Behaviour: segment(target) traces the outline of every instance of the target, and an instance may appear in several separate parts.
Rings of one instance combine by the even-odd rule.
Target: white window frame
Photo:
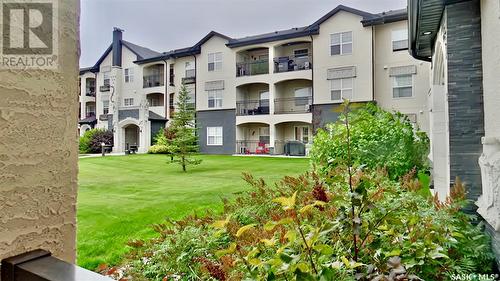
[[[130,83],[134,82],[134,72],[133,68],[125,68],[124,71],[124,77],[125,83]]]
[[[299,141],[305,143],[310,143],[311,139],[311,128],[308,126],[295,126],[294,129],[294,137],[296,141]],[[305,134],[304,133],[304,129],[307,129],[307,142],[304,142],[304,138]],[[300,135],[301,139],[297,139],[300,137],[298,136],[297,135],[297,129],[301,130],[300,131]]]
[[[408,30],[406,29],[400,29],[396,30],[392,30],[391,35],[391,47],[393,52],[403,51],[404,50],[408,50]],[[400,42],[402,41],[406,41],[406,48],[399,48],[395,49],[394,47],[394,43],[396,42]],[[403,34],[405,35],[401,36],[399,35]]]
[[[223,90],[208,90],[207,93],[208,100],[207,101],[207,107],[210,108],[222,108],[223,106]],[[213,100],[213,106],[210,106],[210,101]]]
[[[133,106],[134,104],[134,98],[124,98],[124,106]]]
[[[331,80],[330,91],[330,99],[335,102],[342,102],[344,98],[344,92],[350,90],[351,92],[351,96],[350,100],[353,100],[354,96],[354,77],[350,77],[348,78],[343,78],[333,79]],[[332,98],[333,91],[340,91],[340,99],[337,100]],[[351,80],[351,87],[344,87],[344,81],[347,80]],[[334,81],[340,81],[340,88],[335,89],[334,86]]]
[[[392,84],[392,98],[395,99],[409,99],[414,98],[414,75],[412,74],[402,74],[404,75],[399,75],[393,76],[391,80]],[[399,88],[407,88],[410,87],[411,87],[411,96],[409,97],[395,97],[394,94],[394,89]],[[396,78],[402,76],[411,76],[411,85],[409,86],[408,85],[402,86],[396,86]]]
[[[215,127],[207,127],[207,146],[222,146],[223,144],[223,127],[221,126],[217,126]]]
[[[108,70],[107,72],[103,72],[103,85],[106,86],[106,85],[110,85],[110,73]],[[106,82],[107,80],[107,84]]]
[[[352,55],[353,51],[353,46],[354,48],[353,41],[353,32],[351,31],[344,31],[342,32],[338,32],[330,34],[330,54],[331,56],[342,55]],[[351,40],[349,41],[345,41],[344,43],[342,36],[345,33],[351,33]],[[340,47],[339,54],[332,54],[332,46],[336,46],[339,45]],[[344,52],[344,45],[348,45],[346,44],[351,44],[351,51],[348,53]],[[338,44],[334,44],[332,43],[333,39],[332,41],[334,35],[338,35],[339,37],[339,42]]]
[[[297,48],[299,49],[294,49],[293,52],[295,58],[309,57],[309,49],[307,48]],[[297,56],[296,52],[299,51],[304,51],[304,50],[308,52],[306,54],[302,54],[299,56]]]
[[[210,72],[217,71],[221,71],[222,69],[223,57],[223,53],[221,52],[216,52],[212,53],[208,53],[208,71]],[[210,65],[213,64],[213,69],[210,69]]]
[[[103,107],[103,114],[109,114],[109,109],[110,101],[108,100],[104,100],[102,101]]]
[[[194,61],[189,61],[185,62],[185,78],[189,78],[197,76],[195,72],[193,76],[189,76],[188,73],[190,71],[195,71],[193,72],[197,71],[195,69],[195,65]]]

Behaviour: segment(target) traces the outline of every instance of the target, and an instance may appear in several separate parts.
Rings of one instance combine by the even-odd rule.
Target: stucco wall
[[[367,101],[372,100],[372,69],[370,65],[372,58],[372,31],[371,27],[363,27],[361,23],[362,17],[347,12],[341,11],[330,18],[320,25],[320,34],[314,36],[313,53],[314,85],[314,104],[327,104],[332,103],[330,91],[331,89],[331,82],[327,78],[327,69],[334,68],[352,66],[356,66],[356,76],[353,80],[353,96],[352,101]],[[331,34],[341,32],[347,32],[352,30],[353,42],[353,47],[352,54],[330,56],[330,46]]]
[[[201,46],[201,53],[197,55],[196,78],[196,92],[197,96],[196,107],[197,110],[209,110],[234,109],[236,105],[235,83],[236,68],[235,55],[231,49],[226,46],[227,40],[218,36],[214,36]],[[219,80],[223,80],[224,84],[222,108],[208,108],[208,95],[206,90],[205,92],[205,83],[211,81],[217,81]],[[208,71],[208,53],[222,52],[222,70]]]
[[[28,70],[24,71],[19,70],[0,71],[0,259],[38,248],[49,250],[56,256],[70,262],[75,262],[76,199],[77,195],[77,161],[78,157],[77,138],[78,99],[74,96],[78,91],[78,38],[79,0],[58,1],[59,68],[54,71],[45,70],[39,71]]]
[[[408,50],[393,51],[392,44],[392,31],[407,30],[407,21],[399,21],[397,22],[375,26],[375,63],[374,67],[375,99],[379,105],[385,109],[399,111],[405,114],[415,114],[417,118],[417,122],[421,130],[428,132],[428,116],[429,112],[426,106],[427,97],[430,89],[429,77],[430,63],[416,60],[410,56]],[[416,66],[417,70],[413,77],[413,96],[410,98],[393,98],[393,77],[389,76],[390,67],[409,66],[411,65]]]

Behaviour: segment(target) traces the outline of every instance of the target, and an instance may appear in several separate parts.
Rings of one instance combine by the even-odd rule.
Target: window
[[[264,107],[269,107],[269,91],[260,91],[259,94],[259,106]]]
[[[222,69],[222,54],[221,52],[218,52],[214,53],[209,53],[208,56],[208,71],[218,71]]]
[[[208,95],[208,108],[222,108],[222,90],[209,90],[211,91],[207,91]]]
[[[103,114],[109,114],[109,100],[105,100],[104,102],[103,100]]]
[[[124,101],[124,106],[133,106],[134,102],[134,99],[132,98],[125,98]]]
[[[331,80],[331,100],[334,101],[342,101],[343,99],[347,99],[351,100],[353,97],[353,78],[342,78],[340,79],[335,79]]]
[[[350,54],[352,53],[353,43],[352,32],[350,31],[348,32],[344,32],[331,34],[331,55],[337,55]]]
[[[308,57],[308,49],[296,49],[298,50],[294,50],[294,56],[295,58],[304,57]]]
[[[195,67],[194,62],[186,62],[185,65],[185,78],[191,78],[196,76],[195,73]]]
[[[307,126],[296,126],[295,129],[295,139],[296,141],[300,141],[304,143],[309,143],[309,127]]]
[[[223,127],[207,127],[207,145],[223,145]]]
[[[109,86],[110,84],[110,73],[108,72],[104,72],[103,75],[103,85],[105,86]]]
[[[393,98],[408,98],[412,97],[412,80],[413,78],[411,74],[407,74],[409,75],[402,75],[394,76],[393,79]]]
[[[134,75],[133,70],[132,68],[127,68],[124,70],[125,80],[126,83],[133,82]]]
[[[259,130],[259,141],[260,143],[269,144],[270,142],[270,128],[268,127],[260,127]]]
[[[406,29],[402,29],[404,30],[396,30],[392,31],[392,47],[393,51],[407,50],[408,48],[408,33]]]
[[[309,87],[305,88],[299,88],[295,89],[294,93],[295,101],[295,105],[298,106],[308,105],[310,103],[311,95],[311,88]]]
[[[174,69],[174,64],[170,64],[169,67],[169,84],[172,86],[174,86],[174,80],[175,76]]]

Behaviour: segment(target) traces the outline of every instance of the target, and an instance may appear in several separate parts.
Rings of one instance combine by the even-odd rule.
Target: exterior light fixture
[[[424,32],[421,34],[425,35],[429,35],[433,32],[429,31],[425,31],[427,32]]]

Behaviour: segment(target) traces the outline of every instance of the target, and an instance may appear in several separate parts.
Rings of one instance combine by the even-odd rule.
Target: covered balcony
[[[265,154],[270,154],[270,129],[268,124],[260,123],[245,123],[237,126],[236,139],[237,137],[236,146],[236,153],[239,154],[247,154],[245,155],[254,154],[260,155]]]
[[[165,81],[164,72],[164,65],[162,64],[156,64],[144,67],[143,72],[143,88],[147,88],[154,87],[164,86],[164,79]]]
[[[274,114],[280,114],[307,113],[311,112],[312,98],[312,81],[308,80],[298,79],[293,80],[289,80],[281,82],[276,84],[276,90],[274,102]]]
[[[240,116],[251,115],[260,115],[269,114],[269,85],[264,83],[253,83],[243,85],[236,88],[237,95],[236,108],[236,115]]]
[[[94,78],[86,78],[85,81],[85,95],[91,97],[95,97],[96,95],[96,79]]]
[[[164,99],[164,95],[161,93],[151,93],[146,95],[147,101],[148,101],[149,109],[150,110],[159,115],[164,116],[165,114]]]
[[[268,48],[255,48],[247,50],[238,52],[236,55],[236,77],[249,76],[269,73],[269,52]]]
[[[96,103],[93,101],[89,101],[91,102],[86,102],[85,107],[85,118],[95,117],[96,115]]]
[[[274,54],[275,52],[274,63],[274,72],[276,73],[294,71],[304,70],[308,70],[312,68],[312,46],[311,42],[300,41],[298,42],[294,42],[288,43],[275,47]]]
[[[275,133],[274,154],[279,154],[291,156],[303,156],[308,155],[309,145],[312,141],[312,124],[303,122],[283,122],[285,123],[275,124]]]

